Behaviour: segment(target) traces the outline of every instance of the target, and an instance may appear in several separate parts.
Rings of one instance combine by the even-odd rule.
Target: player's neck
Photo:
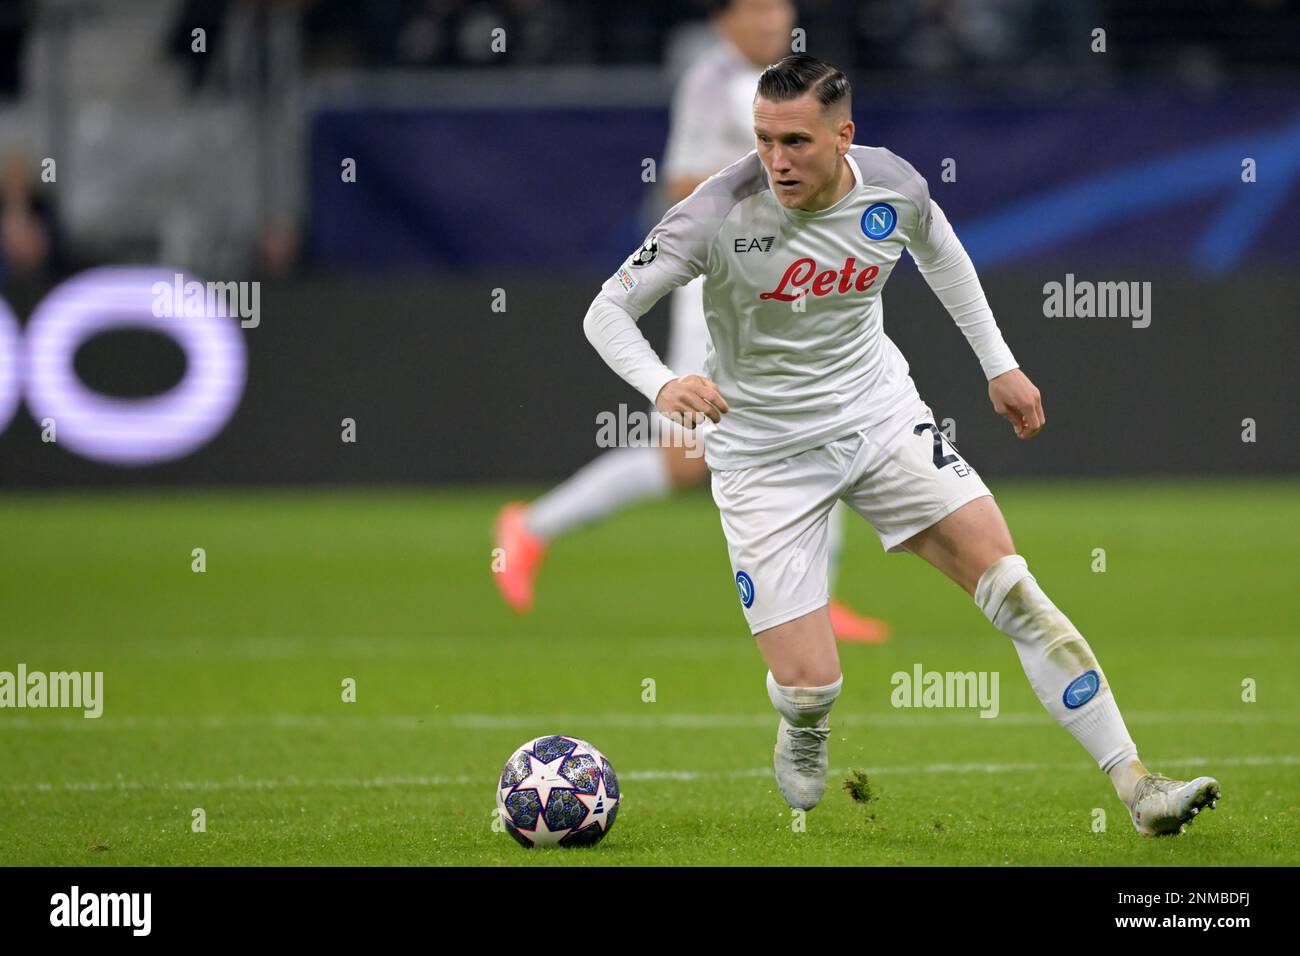
[[[856,185],[856,181],[848,165],[847,157],[840,157],[837,176],[822,192],[811,197],[807,206],[799,207],[803,212],[817,212],[832,206],[845,196]]]

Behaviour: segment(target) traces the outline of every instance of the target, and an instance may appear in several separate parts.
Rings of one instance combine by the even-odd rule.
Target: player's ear
[[[841,155],[845,155],[849,147],[852,143],[855,130],[855,126],[852,120],[850,111],[846,104],[837,104],[832,114],[828,117],[830,127],[835,134],[837,150]]]

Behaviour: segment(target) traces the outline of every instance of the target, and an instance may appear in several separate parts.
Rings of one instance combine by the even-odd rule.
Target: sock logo
[[[741,601],[744,607],[748,608],[752,606],[755,596],[755,589],[751,577],[744,570],[736,572],[736,583]]]
[[[1099,676],[1095,670],[1090,670],[1071,682],[1064,691],[1063,702],[1068,709],[1076,709],[1082,706],[1095,696],[1100,686]]]

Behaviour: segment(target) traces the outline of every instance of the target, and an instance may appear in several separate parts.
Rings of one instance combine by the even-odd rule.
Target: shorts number
[[[942,434],[934,423],[924,422],[915,426],[914,434],[919,435],[928,428],[933,434],[933,461],[936,469],[940,469],[961,459],[956,455],[945,455],[942,446]]]

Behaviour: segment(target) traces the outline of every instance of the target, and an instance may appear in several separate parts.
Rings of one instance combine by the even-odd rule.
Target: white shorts
[[[720,511],[735,580],[747,621],[754,634],[811,612],[828,602],[828,515],[837,500],[842,500],[873,525],[886,551],[903,551],[902,543],[974,499],[992,495],[980,477],[937,428],[931,409],[920,400],[911,410],[879,425],[767,465],[729,471],[715,470],[712,475],[713,497]]]

